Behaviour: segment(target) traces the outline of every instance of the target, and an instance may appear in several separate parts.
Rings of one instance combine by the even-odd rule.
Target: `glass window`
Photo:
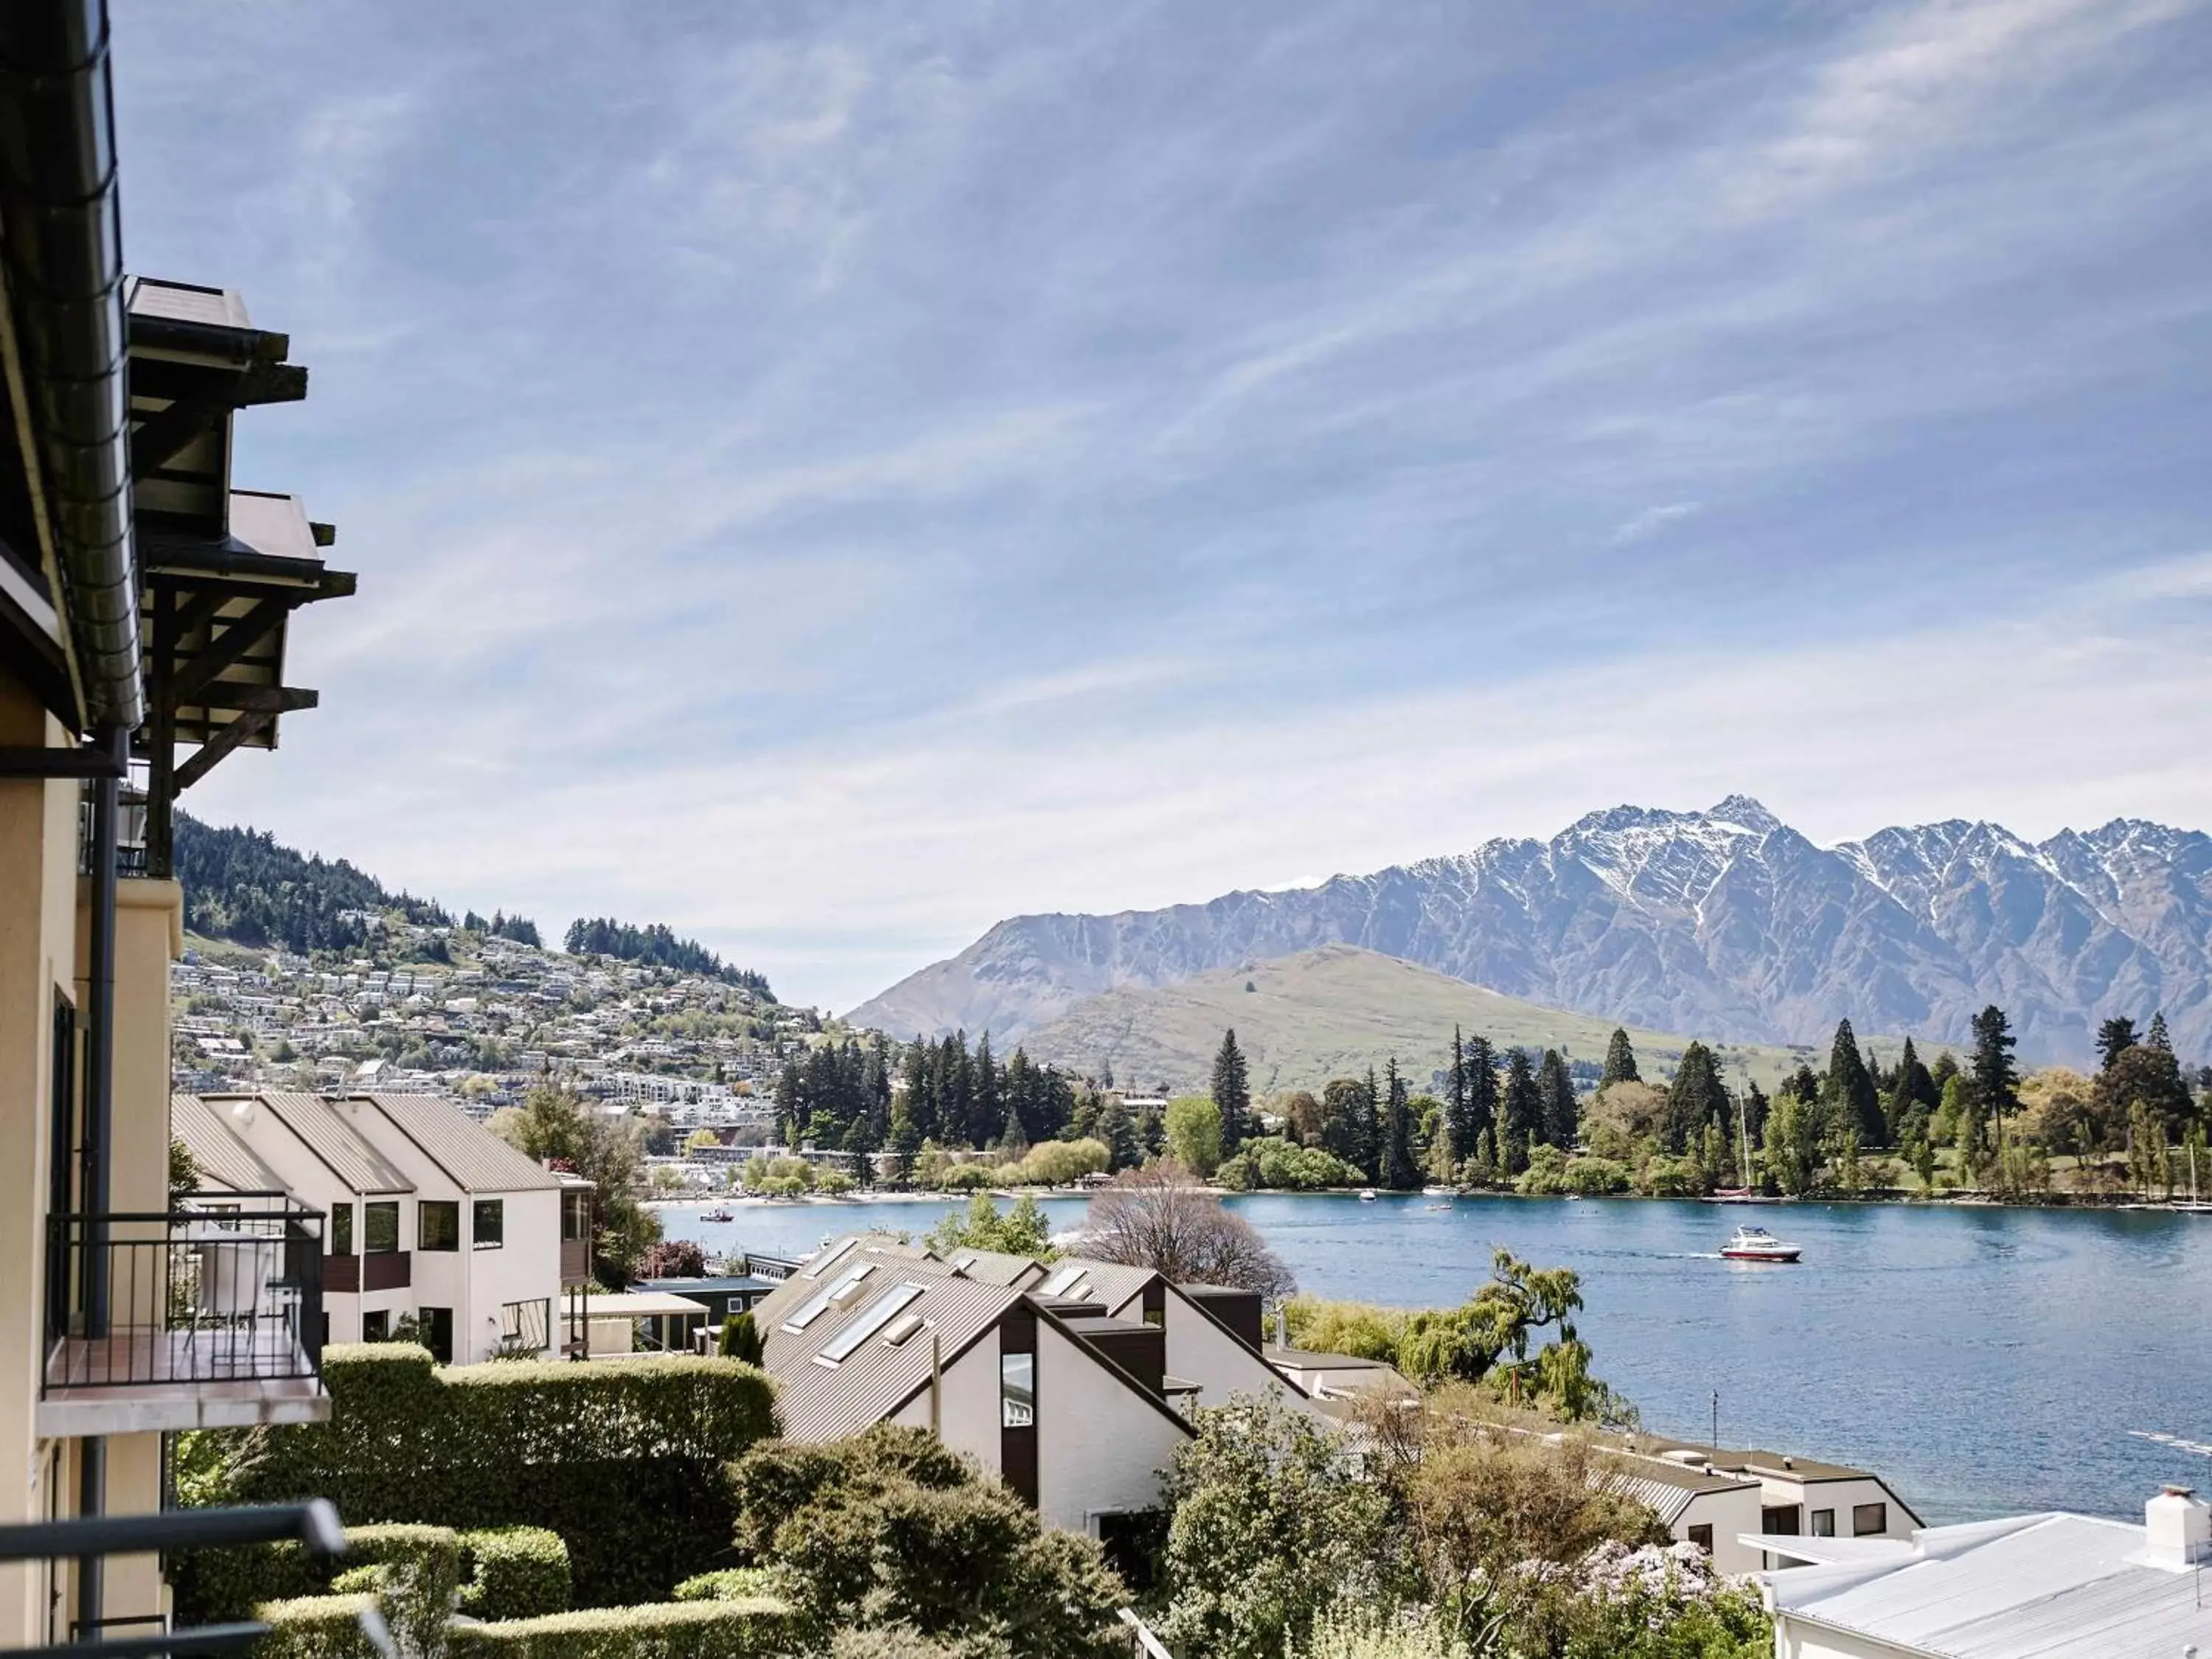
[[[354,1252],[354,1206],[349,1201],[335,1207],[330,1213],[329,1254],[350,1256]]]
[[[475,1200],[472,1207],[472,1245],[477,1249],[500,1248],[503,1243],[503,1200]]]
[[[785,1322],[782,1328],[787,1333],[795,1334],[800,1332],[828,1310],[836,1297],[873,1272],[875,1264],[864,1261],[849,1267],[813,1297]]]
[[[817,1358],[817,1363],[835,1365],[850,1356],[922,1293],[922,1285],[906,1283],[896,1287],[879,1298],[866,1313],[831,1339]]]
[[[367,1342],[380,1342],[389,1339],[389,1313],[386,1310],[364,1312],[362,1318],[362,1341]],[[378,1206],[370,1206],[372,1212]]]
[[[1688,1541],[1710,1555],[1713,1553],[1713,1528],[1709,1523],[1690,1526],[1687,1530]]]
[[[543,1298],[507,1303],[501,1307],[501,1341],[518,1349],[540,1351],[549,1345],[550,1325],[550,1298]]]
[[[1036,1426],[1035,1357],[1033,1353],[1002,1353],[1002,1427],[1025,1428]]]
[[[1811,1527],[1811,1535],[1817,1537],[1832,1537],[1835,1535],[1835,1511],[1832,1509],[1813,1510],[1810,1515]]]
[[[452,1200],[422,1200],[418,1203],[417,1249],[426,1252],[457,1251],[459,1247],[459,1203]]]
[[[588,1238],[591,1211],[591,1193],[580,1190],[568,1190],[562,1194],[562,1238],[563,1242],[581,1242]]]
[[[363,1207],[364,1218],[365,1252],[368,1254],[396,1253],[399,1248],[399,1206],[397,1201],[368,1202]]]
[[[1887,1510],[1885,1502],[1854,1505],[1853,1511],[1853,1536],[1881,1535],[1887,1534]]]
[[[1801,1507],[1797,1505],[1767,1507],[1762,1510],[1761,1532],[1771,1535],[1799,1535],[1801,1529]]]

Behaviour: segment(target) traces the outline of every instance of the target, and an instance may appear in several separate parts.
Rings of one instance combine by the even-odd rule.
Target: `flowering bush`
[[[1715,1571],[1706,1553],[1693,1544],[1629,1546],[1616,1540],[1599,1544],[1571,1566],[1533,1562],[1516,1570],[1505,1650],[1514,1653],[1555,1655],[1560,1659],[1761,1659],[1771,1651],[1772,1628],[1755,1589]]]

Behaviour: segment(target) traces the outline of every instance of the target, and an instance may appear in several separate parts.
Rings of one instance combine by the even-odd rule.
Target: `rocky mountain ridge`
[[[1701,812],[1622,806],[1589,814],[1549,840],[1499,838],[1468,852],[1283,892],[1232,891],[1208,902],[1108,915],[1042,915],[1005,920],[956,957],[920,970],[852,1013],[853,1020],[903,1036],[963,1028],[1008,1042],[1116,986],[1158,986],[1333,944],[1355,944],[1523,1000],[1731,1042],[1821,1042],[1843,1017],[1866,1031],[1909,1031],[1960,1042],[1974,1012],[1992,1000],[2008,1009],[2027,1058],[2084,1062],[2098,1019],[2162,1008],[2186,1056],[2212,1051],[2212,836],[2130,819],[2032,843],[1998,825],[1959,820],[1886,830],[1823,849],[1749,798],[1736,794]]]

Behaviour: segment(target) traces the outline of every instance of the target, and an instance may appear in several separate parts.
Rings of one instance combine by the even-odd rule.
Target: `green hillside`
[[[1030,1057],[1094,1076],[1108,1066],[1124,1087],[1203,1087],[1224,1027],[1235,1028],[1256,1091],[1319,1087],[1331,1078],[1359,1073],[1393,1054],[1419,1089],[1447,1064],[1454,1024],[1503,1046],[1557,1047],[1571,1060],[1601,1062],[1615,1022],[1510,998],[1393,957],[1346,945],[1329,945],[1236,970],[1210,973],[1164,988],[1121,988],[1091,997],[1023,1040]],[[1773,1046],[1714,1044],[1731,1082],[1747,1077],[1770,1091],[1802,1061],[1825,1066],[1826,1051]],[[1690,1037],[1630,1028],[1641,1066],[1650,1079],[1672,1071]],[[1892,1059],[1897,1041],[1876,1039],[1870,1046]]]

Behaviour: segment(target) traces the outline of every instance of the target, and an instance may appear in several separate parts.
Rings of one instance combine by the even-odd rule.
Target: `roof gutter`
[[[9,0],[0,6],[0,74],[9,85],[0,102],[0,213],[4,213],[8,285],[25,357],[33,416],[89,726],[134,729],[145,719],[139,634],[139,595],[133,545],[126,334],[106,0]]]

